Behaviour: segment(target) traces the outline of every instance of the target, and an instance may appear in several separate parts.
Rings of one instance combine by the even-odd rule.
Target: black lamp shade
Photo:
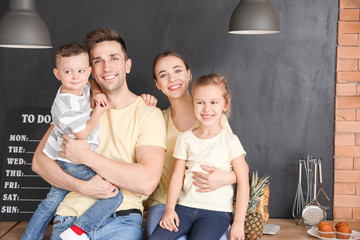
[[[280,33],[280,28],[279,19],[275,9],[268,0],[241,0],[233,12],[230,20],[229,29],[229,33],[236,34],[265,34]]]
[[[35,10],[35,0],[10,0],[10,4],[9,11],[6,12],[4,16],[0,22],[0,47],[17,48],[52,48],[50,33],[49,32],[46,25],[39,15]]]

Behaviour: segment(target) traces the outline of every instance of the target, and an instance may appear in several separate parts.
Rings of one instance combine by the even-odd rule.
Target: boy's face
[[[60,80],[62,84],[61,93],[69,93],[81,96],[83,91],[83,87],[87,84],[89,76],[91,72],[91,68],[89,65],[89,59],[87,53],[81,53],[81,54],[74,56],[65,57],[57,56],[57,68],[53,69],[54,74],[58,80]]]

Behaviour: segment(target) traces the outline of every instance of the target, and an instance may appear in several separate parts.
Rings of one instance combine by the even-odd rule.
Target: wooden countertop
[[[309,227],[299,226],[296,224],[299,220],[289,219],[270,219],[268,223],[278,225],[280,226],[280,230],[274,235],[263,235],[262,240],[273,240],[277,239],[298,240],[314,240],[318,238],[312,236],[307,233]],[[24,232],[28,222],[0,222],[0,239],[13,240],[19,240]],[[346,221],[352,229],[356,231],[360,231],[360,221]],[[51,233],[51,226],[50,226],[45,236],[44,240],[49,240]],[[337,222],[330,221],[334,226]]]
[[[262,240],[275,239],[302,240],[310,240],[319,239],[308,234],[307,231],[311,227],[299,226],[296,224],[299,220],[292,219],[270,219],[268,223],[271,224],[279,225],[280,226],[280,230],[274,235],[263,235],[263,236]],[[356,231],[360,231],[360,221],[346,221],[352,229]],[[328,221],[334,226],[338,221]]]

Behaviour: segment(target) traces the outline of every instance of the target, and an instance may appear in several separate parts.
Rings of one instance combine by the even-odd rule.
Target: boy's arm
[[[86,123],[86,128],[83,130],[79,132],[75,133],[73,133],[77,139],[83,140],[87,138],[93,130],[94,129],[99,118],[102,113],[109,107],[106,96],[102,93],[100,88],[96,81],[94,80],[89,79],[91,93],[92,95],[92,107],[94,108],[91,115],[89,119]]]
[[[34,154],[32,165],[32,170],[38,174],[46,181],[51,185],[71,191],[77,192],[88,196],[93,197],[98,199],[109,198],[116,196],[113,191],[116,187],[99,176],[97,175],[88,181],[84,181],[76,178],[68,174],[62,170],[55,160],[49,158],[42,151],[51,132],[55,125],[52,125],[45,134],[39,144]]]
[[[90,90],[92,94],[92,95],[96,95],[97,94],[102,93],[101,90],[100,86],[97,84],[95,80],[91,79],[89,79],[90,86]]]
[[[229,235],[229,239],[244,239],[244,225],[247,209],[249,198],[249,192],[250,190],[248,173],[249,175],[249,169],[244,157],[244,155],[240,155],[242,156],[236,158],[236,159],[232,160],[232,165],[234,170],[236,174],[237,182],[237,186],[236,203],[234,219],[231,227]]]
[[[73,133],[76,138],[80,140],[84,140],[88,137],[95,127],[100,116],[108,107],[103,107],[98,104],[94,109],[89,119],[86,123],[86,125],[85,129],[79,132],[75,133]]]

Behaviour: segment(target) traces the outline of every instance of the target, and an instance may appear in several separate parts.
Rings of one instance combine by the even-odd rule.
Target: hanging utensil
[[[330,199],[324,190],[322,184],[323,183],[322,168],[321,159],[319,159],[318,162],[319,174],[319,178],[320,188],[316,196],[318,199],[318,197],[321,191],[324,195],[328,201],[329,206],[323,206],[324,209],[327,210],[331,208],[331,201]]]
[[[313,181],[313,193],[314,197],[312,201],[303,208],[302,214],[302,218],[305,224],[313,226],[313,225],[317,225],[320,222],[325,220],[326,218],[326,212],[322,206],[317,202],[316,196],[317,172],[317,164],[315,161],[313,175],[314,176]]]
[[[292,212],[292,216],[296,219],[301,219],[302,211],[304,207],[305,204],[304,199],[302,188],[302,180],[301,182],[302,176],[302,167],[303,163],[301,163],[305,160],[299,160],[298,167],[298,182],[297,189],[293,206]]]

